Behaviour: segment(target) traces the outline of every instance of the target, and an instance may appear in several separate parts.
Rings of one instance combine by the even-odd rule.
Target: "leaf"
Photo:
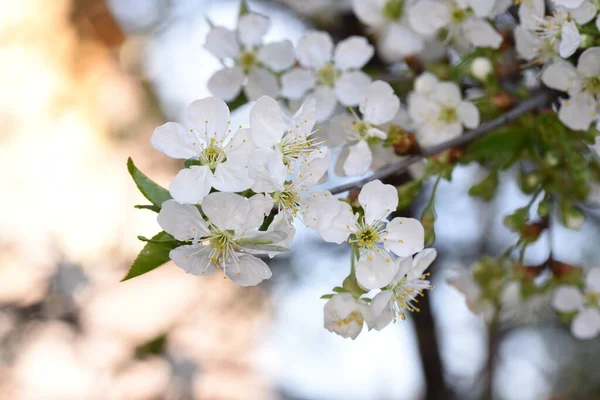
[[[153,205],[135,205],[134,208],[139,209],[145,209],[153,211],[158,213],[159,211],[160,213],[160,207]]]
[[[513,156],[524,148],[529,138],[527,133],[524,129],[516,128],[497,131],[481,138],[470,145],[467,149],[464,156],[462,157],[461,162],[466,163],[474,161],[504,160],[510,160]]]
[[[144,274],[153,270],[164,264],[171,259],[169,257],[169,252],[180,245],[181,243],[177,241],[169,234],[163,231],[151,238],[150,240],[154,241],[146,244],[134,261],[128,273],[121,281],[125,281]]]
[[[320,299],[330,299],[335,295],[333,294],[328,294],[321,296]]]
[[[141,359],[151,356],[156,355],[162,355],[164,352],[167,337],[166,334],[162,334],[139,346],[135,350],[135,354],[136,358]]]
[[[240,17],[249,13],[250,13],[250,10],[246,0],[241,0],[240,3],[238,15]]]
[[[235,98],[235,99],[228,103],[227,103],[232,113],[235,110],[248,103],[248,100],[246,96],[243,91]]]
[[[163,202],[172,198],[168,190],[157,184],[140,171],[134,164],[132,159],[128,157],[127,166],[128,170],[141,193],[155,206],[160,208]]]

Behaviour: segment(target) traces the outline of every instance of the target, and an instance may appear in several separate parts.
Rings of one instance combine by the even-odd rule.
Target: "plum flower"
[[[224,100],[212,97],[194,101],[188,108],[188,117],[191,128],[187,129],[179,123],[168,122],[156,128],[150,140],[154,148],[173,158],[191,160],[196,164],[182,170],[171,181],[169,188],[172,197],[181,203],[198,203],[214,188],[222,191],[237,192],[249,189],[253,182],[248,176],[247,164],[249,155],[253,152],[254,147],[249,139],[249,129],[240,129],[234,134],[230,128],[230,112]]]
[[[354,36],[339,42],[335,48],[332,40],[328,33],[324,32],[312,31],[303,36],[298,43],[296,50],[297,57],[301,66],[287,72],[281,77],[282,86],[281,93],[283,97],[292,100],[302,100],[307,94],[316,99],[317,105],[316,122],[322,122],[326,120],[333,114],[338,102],[345,106],[356,106],[362,97],[364,91],[371,81],[368,75],[360,71],[373,56],[374,52],[373,48],[364,37]]]
[[[580,25],[584,25],[596,18],[595,23],[599,31],[600,29],[600,0],[554,0],[554,3],[558,6],[563,8],[568,11],[572,18]]]
[[[206,196],[201,207],[208,220],[203,219],[197,207],[192,205],[182,204],[170,199],[164,203],[158,216],[158,221],[161,227],[176,239],[190,244],[180,246],[170,251],[169,255],[176,265],[188,273],[196,275],[210,275],[216,267],[222,269],[224,274],[234,282],[242,286],[253,286],[271,277],[271,272],[267,265],[253,254],[285,251],[287,249],[270,244],[283,240],[287,235],[285,231],[260,232],[255,229],[262,223],[263,216],[252,207],[252,201],[234,193],[217,192]]]
[[[397,316],[405,320],[405,311],[414,312],[419,310],[415,305],[418,297],[423,295],[424,290],[431,290],[433,287],[427,279],[429,274],[424,272],[436,258],[437,254],[436,249],[425,249],[412,257],[400,258],[397,260],[398,270],[392,281],[385,290],[382,291],[373,298],[370,304],[369,318],[367,322],[369,329],[381,330],[391,322],[396,320]]]
[[[360,176],[365,174],[371,166],[373,159],[373,155],[369,143],[387,139],[387,133],[382,129],[382,125],[386,124],[393,120],[400,108],[400,101],[389,84],[382,81],[375,81],[368,88],[359,105],[359,109],[363,118],[338,117],[329,131],[332,144],[342,143],[348,145],[348,152],[346,157],[340,156],[344,172],[347,176]]]
[[[386,54],[390,59],[399,60],[407,56],[420,53],[424,47],[424,38],[413,30],[409,24],[408,15],[408,11],[415,2],[414,0],[353,0],[353,9],[358,19],[365,24],[376,31],[379,37],[377,42],[381,53]]]
[[[574,130],[587,130],[592,122],[598,118],[598,109],[600,105],[600,46],[587,49],[580,55],[577,68],[567,61],[559,60],[547,67],[542,74],[542,80],[546,86],[569,93],[570,98],[563,102],[558,113],[559,118],[565,125]]]
[[[274,73],[279,73],[291,67],[295,61],[295,55],[292,43],[288,40],[263,44],[263,38],[269,27],[269,19],[257,13],[250,13],[240,16],[237,31],[232,31],[223,27],[213,27],[206,37],[205,48],[226,65],[209,79],[207,84],[209,91],[215,96],[220,97],[227,101],[235,99],[243,88],[245,95],[251,100],[255,100],[263,94],[275,97],[279,94],[279,83]]]
[[[583,293],[578,287],[570,285],[563,285],[557,288],[552,299],[552,304],[555,309],[560,312],[571,313],[577,313],[571,323],[571,331],[574,336],[579,339],[590,339],[600,335],[600,268],[593,268],[587,274],[585,280],[585,287]]]
[[[359,256],[356,266],[356,277],[359,284],[368,289],[382,288],[390,283],[398,271],[399,265],[392,260],[390,252],[400,257],[406,257],[424,249],[424,228],[417,219],[397,217],[390,221],[386,219],[398,206],[398,194],[396,188],[391,185],[387,185],[376,179],[366,184],[362,189],[357,200],[364,210],[364,215],[353,215],[349,205],[343,203],[339,213],[331,222],[327,231],[330,240],[350,237],[349,242],[359,250]]]
[[[502,42],[502,37],[485,18],[491,18],[503,11],[509,6],[499,1],[497,5],[495,0],[456,0],[441,2],[430,0],[423,0],[410,7],[409,18],[412,28],[419,34],[430,37],[436,34],[440,29],[445,28],[448,34],[448,40],[452,39],[459,44],[472,45],[476,47],[499,48]]]
[[[345,338],[350,338],[354,340],[361,333],[365,319],[368,314],[369,307],[364,301],[355,299],[350,293],[341,293],[335,295],[327,301],[324,307],[324,327],[331,332],[335,333]]]
[[[459,87],[454,82],[440,82],[429,73],[426,79],[415,85],[416,90],[409,95],[408,104],[409,115],[417,126],[417,139],[421,145],[434,145],[449,140],[462,134],[464,127],[472,129],[478,126],[480,122],[480,115],[478,110],[471,102],[463,100]]]

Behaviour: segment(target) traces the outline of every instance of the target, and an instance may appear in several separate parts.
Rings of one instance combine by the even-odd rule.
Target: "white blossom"
[[[462,134],[464,127],[472,129],[478,126],[480,122],[480,115],[478,110],[470,101],[463,101],[459,86],[452,82],[440,82],[428,73],[425,84],[422,80],[419,85],[415,84],[416,90],[409,95],[408,104],[409,115],[417,126],[416,136],[421,145],[432,145],[447,141]]]
[[[369,310],[368,305],[362,300],[358,300],[348,293],[342,293],[334,295],[324,306],[324,327],[331,332],[335,333],[345,338],[349,338],[356,339],[363,327],[364,322]]]
[[[493,71],[493,66],[491,62],[488,58],[484,57],[477,57],[472,61],[471,66],[471,72],[473,76],[482,81],[485,81],[488,77]]]
[[[562,102],[558,115],[560,120],[571,129],[578,130],[587,130],[592,122],[598,118],[598,110],[600,106],[600,46],[587,49],[580,55],[577,68],[567,61],[559,60],[548,66],[542,74],[542,80],[546,86],[569,93],[569,99]]]
[[[292,43],[288,40],[263,44],[263,38],[269,27],[269,19],[257,13],[250,13],[240,16],[237,31],[232,31],[223,27],[212,27],[206,38],[205,48],[222,61],[225,66],[210,78],[207,85],[210,92],[214,95],[228,101],[235,99],[243,88],[246,97],[253,101],[263,95],[268,95],[274,97],[279,94],[279,83],[276,74],[286,70],[295,63],[295,53]]]
[[[364,37],[354,36],[339,42],[335,48],[332,40],[328,33],[324,32],[312,31],[303,36],[298,43],[296,52],[300,67],[296,67],[284,74],[281,79],[282,85],[281,93],[283,97],[292,100],[300,100],[308,96],[315,99],[317,104],[316,115],[317,122],[322,122],[326,120],[334,113],[338,102],[345,106],[357,106],[371,80],[369,76],[360,70],[364,67],[374,54],[374,49]]]
[[[411,257],[401,258],[397,259],[398,271],[387,288],[375,296],[370,303],[370,311],[368,315],[367,323],[370,329],[380,330],[387,326],[391,321],[396,321],[397,316],[403,320],[406,318],[405,311],[411,312],[420,311],[415,304],[418,300],[418,296],[423,296],[424,290],[429,290],[433,287],[426,278],[430,275],[424,272],[431,264],[435,260],[437,253],[435,249],[426,249]]]
[[[366,184],[362,189],[357,199],[364,211],[364,215],[353,214],[351,207],[347,204],[341,203],[341,207],[339,212],[322,234],[326,240],[340,242],[350,237],[349,242],[359,250],[359,257],[356,263],[356,277],[359,284],[368,289],[381,288],[389,284],[398,271],[398,264],[393,261],[390,252],[400,257],[406,257],[424,249],[424,228],[417,219],[397,217],[390,221],[386,219],[398,206],[398,195],[397,190],[394,186],[384,184],[377,179]]]
[[[576,313],[571,325],[571,331],[574,336],[579,339],[590,339],[600,335],[600,268],[592,268],[586,274],[584,290],[572,285],[562,285],[557,288],[552,299],[552,304],[555,309],[560,312],[571,313]]]
[[[569,12],[571,16],[578,24],[582,25],[586,24],[596,18],[595,24],[600,32],[600,0],[553,0],[556,6],[560,7]]]
[[[190,244],[180,246],[170,251],[169,256],[178,266],[188,273],[196,275],[210,275],[216,267],[222,269],[224,274],[234,282],[242,286],[253,286],[271,277],[271,272],[267,265],[253,254],[265,254],[269,252],[279,252],[287,249],[272,245],[286,238],[288,232],[282,231],[262,232],[255,230],[263,222],[263,215],[252,205],[252,200],[233,193],[218,192],[207,195],[202,204],[202,211],[207,218],[206,222],[196,206],[179,203],[171,199],[164,203],[158,216],[158,221],[161,227],[176,239]]]
[[[354,116],[354,118],[344,116],[335,118],[328,131],[328,136],[333,147],[340,144],[346,145],[348,150],[340,155],[339,161],[343,166],[344,174],[348,176],[360,176],[365,174],[372,165],[373,155],[370,146],[370,142],[378,143],[388,137],[383,125],[392,121],[396,116],[400,108],[400,101],[389,84],[382,81],[375,81],[368,88],[358,107],[362,117]]]
[[[168,122],[156,128],[151,139],[153,147],[170,157],[178,159],[196,160],[197,164],[182,170],[171,181],[169,188],[172,197],[181,203],[198,203],[214,188],[222,191],[237,192],[249,189],[253,182],[248,175],[248,158],[255,148],[249,138],[250,133],[248,129],[239,129],[234,133],[230,126],[230,111],[223,100],[213,97],[209,97],[192,102],[188,108],[189,130],[179,123]]]

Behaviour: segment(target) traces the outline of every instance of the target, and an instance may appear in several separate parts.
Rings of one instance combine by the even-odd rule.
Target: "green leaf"
[[[328,294],[321,296],[320,299],[330,299],[335,295],[333,294]]]
[[[338,286],[332,289],[333,292],[338,293],[342,293],[347,291],[343,288]]]
[[[498,170],[492,170],[487,177],[477,184],[472,186],[469,191],[469,195],[475,197],[480,197],[485,200],[490,201],[493,197],[497,188],[499,181],[498,174]]]
[[[200,166],[201,164],[199,160],[191,159],[189,159],[184,162],[184,167],[187,168],[191,167],[192,166],[196,166],[194,165]]]
[[[250,13],[250,10],[246,0],[241,0],[240,3],[240,5],[238,15],[240,17],[249,13]]]
[[[169,234],[163,231],[151,238],[151,242],[147,243],[134,261],[129,271],[122,281],[125,281],[144,274],[155,269],[169,261],[169,252],[173,249],[181,245],[181,243],[177,241]]]
[[[158,213],[159,211],[160,213],[160,207],[153,205],[135,205],[134,208],[139,209],[145,209],[153,211]]]
[[[172,198],[168,190],[157,184],[140,171],[134,164],[132,159],[128,157],[127,166],[128,170],[141,193],[156,207],[160,208],[163,202]]]
[[[235,98],[235,99],[228,103],[227,103],[231,112],[232,112],[238,108],[248,103],[248,100],[246,96],[243,91]]]
[[[528,135],[524,129],[517,129],[513,128],[500,130],[483,137],[471,144],[467,149],[464,156],[462,157],[461,162],[466,163],[474,161],[505,160],[509,160],[514,155],[522,150],[525,146],[528,139]]]
[[[147,342],[139,346],[135,350],[135,354],[136,358],[141,359],[151,356],[156,355],[162,355],[164,352],[167,337],[166,334],[162,334]]]

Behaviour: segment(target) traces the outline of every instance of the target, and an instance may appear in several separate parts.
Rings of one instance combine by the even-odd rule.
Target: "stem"
[[[550,92],[545,91],[520,104],[508,112],[497,118],[482,124],[477,128],[449,141],[437,145],[421,148],[421,155],[416,155],[405,158],[399,162],[380,169],[368,177],[351,183],[341,185],[334,187],[329,190],[332,194],[337,194],[360,188],[370,181],[377,179],[382,179],[400,173],[406,169],[411,165],[421,161],[424,157],[436,154],[448,149],[461,146],[471,142],[504,125],[517,119],[528,112],[548,104],[554,99],[554,95]]]
[[[429,209],[432,207],[435,200],[436,195],[438,187],[442,177],[440,176],[442,175],[438,175],[438,176],[433,187],[433,188],[429,201],[425,210]]]

